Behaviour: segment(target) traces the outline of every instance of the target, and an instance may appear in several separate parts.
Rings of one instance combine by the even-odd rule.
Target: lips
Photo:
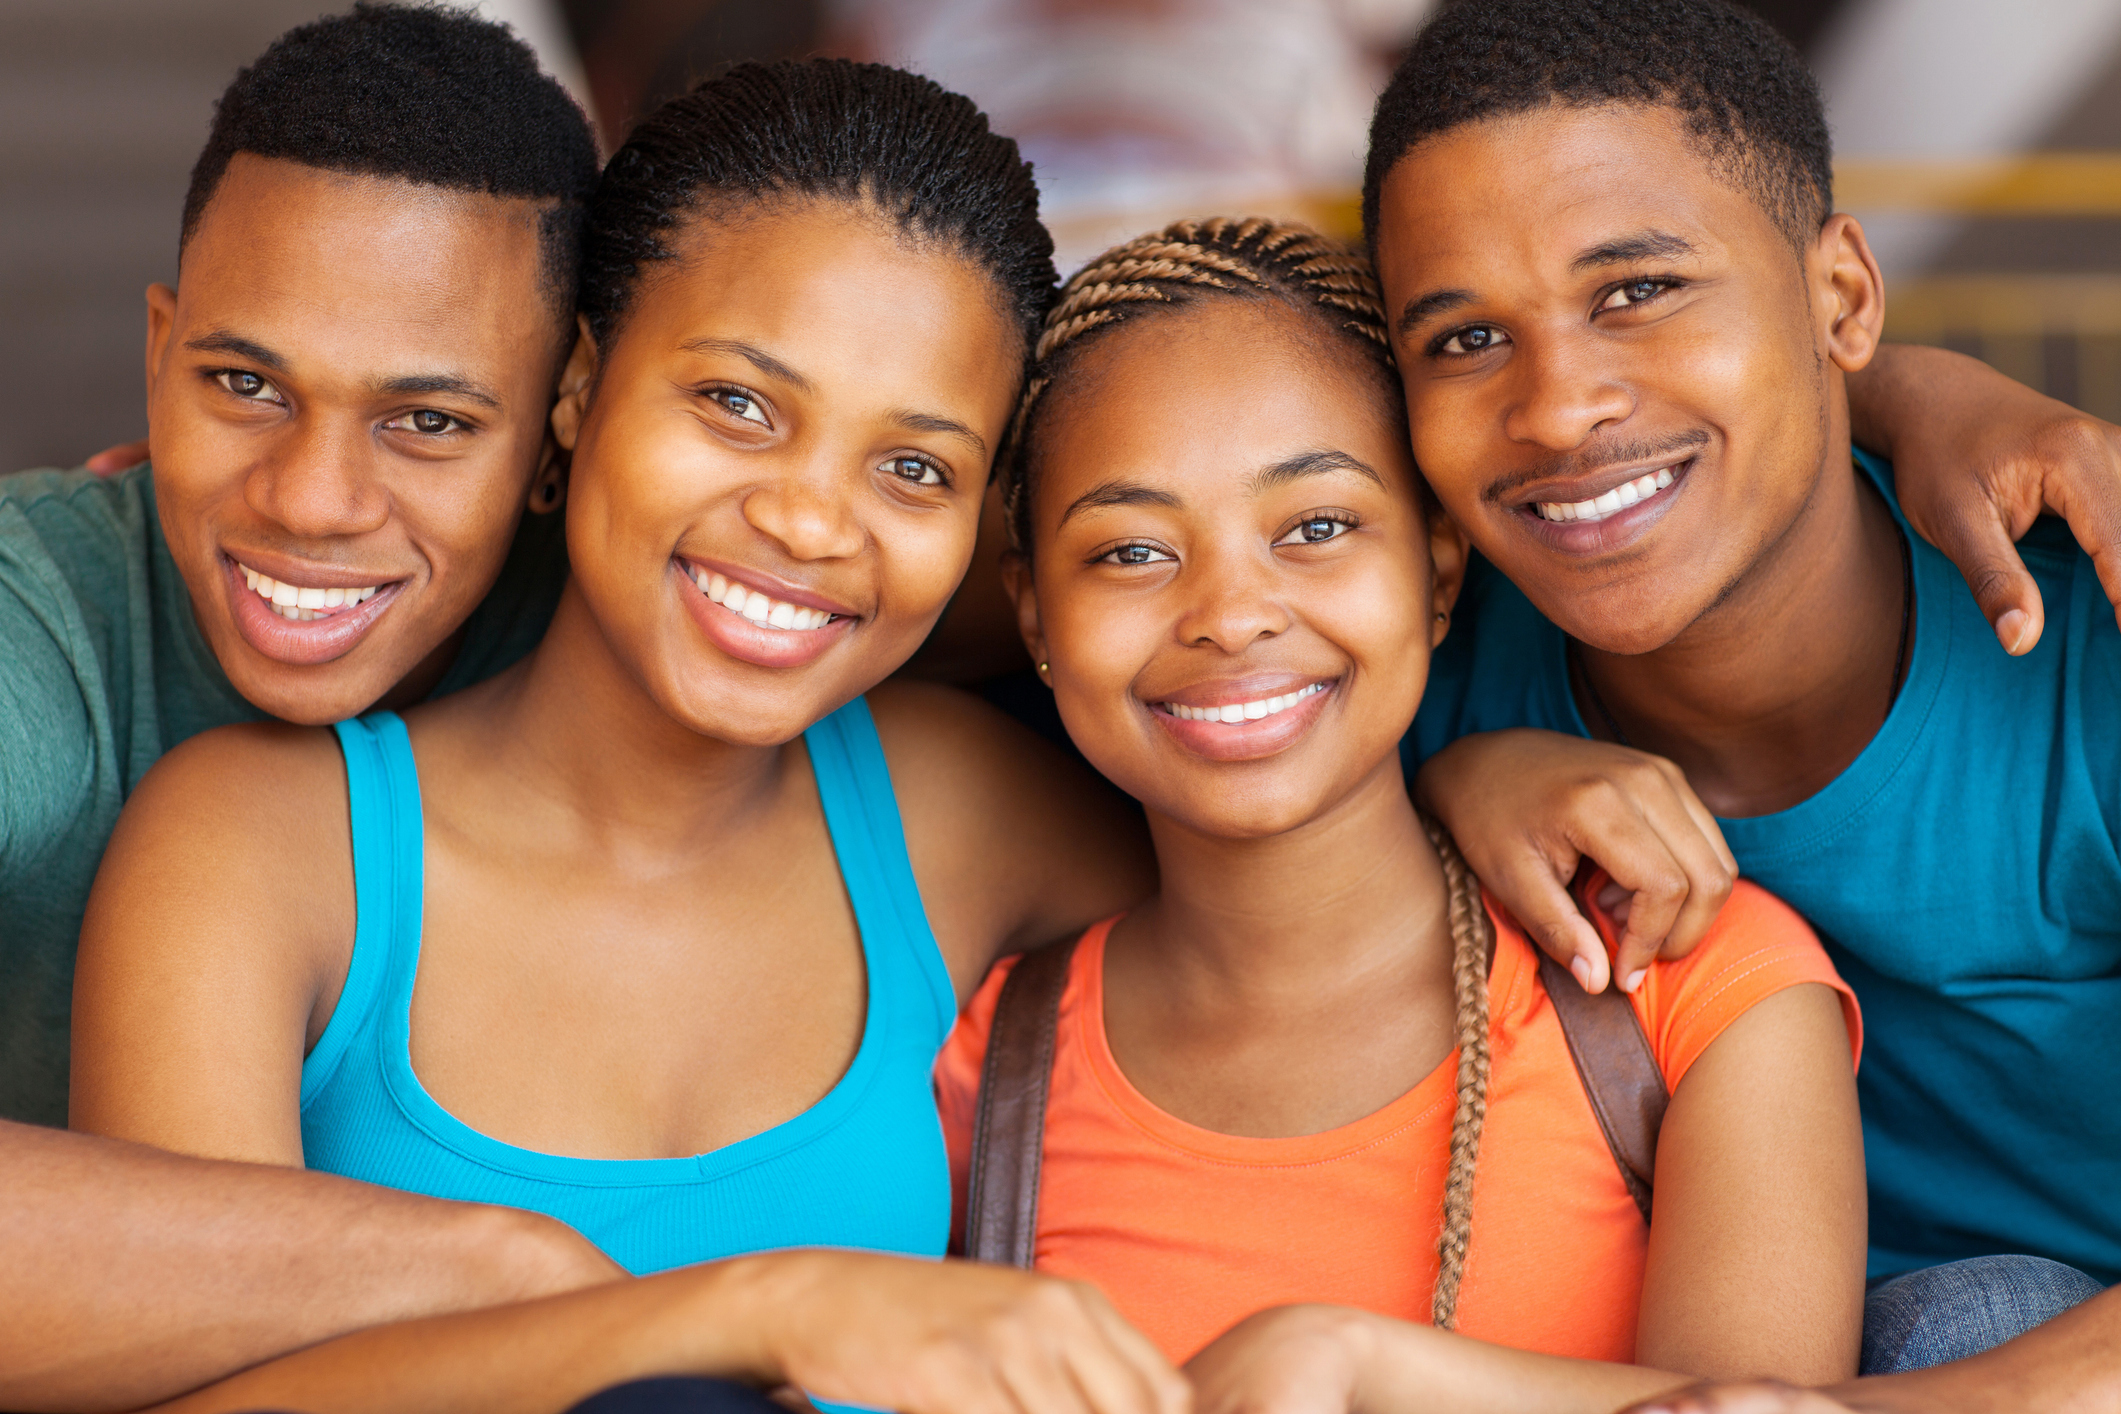
[[[1243,680],[1221,684],[1199,684],[1147,703],[1154,720],[1177,744],[1192,754],[1216,761],[1256,760],[1280,753],[1304,737],[1319,718],[1340,683],[1338,679],[1284,677],[1279,680]]]
[[[682,584],[684,604],[709,640],[728,656],[763,667],[786,668],[805,666],[845,638],[861,618],[853,609],[773,577],[723,563],[677,557],[671,563]]]
[[[311,666],[336,659],[353,650],[395,602],[407,581],[367,575],[368,583],[349,583],[345,572],[319,567],[281,566],[282,579],[224,554],[222,558],[229,591],[233,622],[246,642],[264,657],[295,666]]]
[[[1535,487],[1516,501],[1514,522],[1547,547],[1575,556],[1603,556],[1629,545],[1665,515],[1683,493],[1699,459],[1695,454],[1676,459],[1615,468],[1603,473]]]

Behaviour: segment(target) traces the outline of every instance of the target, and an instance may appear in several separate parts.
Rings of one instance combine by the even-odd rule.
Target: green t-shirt
[[[72,974],[83,912],[102,853],[127,796],[164,751],[208,728],[265,716],[230,685],[197,625],[186,589],[160,531],[150,470],[145,464],[113,477],[45,470],[0,477],[0,1116],[53,1125],[66,1123]],[[475,683],[522,657],[540,639],[567,572],[561,516],[525,516],[496,585],[469,620],[464,648],[437,689],[437,696]]]

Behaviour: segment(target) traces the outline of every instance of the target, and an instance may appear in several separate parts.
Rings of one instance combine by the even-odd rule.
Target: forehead
[[[1332,448],[1358,455],[1388,479],[1411,480],[1412,466],[1397,405],[1364,355],[1279,299],[1199,296],[1182,309],[1153,311],[1091,338],[1040,420],[1039,474],[1043,480],[1095,478],[1122,472],[1134,478],[1206,477],[1242,485],[1262,466],[1305,451]]]
[[[1014,320],[1001,309],[995,281],[984,269],[946,243],[911,238],[890,219],[858,203],[825,198],[779,201],[691,221],[673,243],[673,259],[653,269],[638,291],[617,340],[665,349],[717,335],[764,345],[813,381],[834,382],[839,393],[865,387],[877,395],[994,404],[993,419],[998,425],[1021,376],[1021,344]]]
[[[313,360],[346,371],[421,361],[534,366],[538,377],[550,376],[555,312],[543,280],[537,203],[384,178],[329,172],[288,161],[241,154],[233,160],[181,256],[178,316],[192,329],[221,328],[298,360]]]
[[[1389,173],[1381,192],[1378,249],[1381,276],[1393,281],[1396,301],[1410,297],[1405,284],[1444,269],[1508,272],[1574,262],[1586,251],[1641,231],[1659,231],[1680,237],[1705,251],[1746,249],[1787,242],[1759,205],[1715,162],[1675,109],[1654,105],[1612,103],[1586,106],[1555,106],[1462,125],[1417,144]]]

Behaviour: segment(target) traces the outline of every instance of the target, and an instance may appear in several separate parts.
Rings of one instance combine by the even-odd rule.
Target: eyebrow
[[[1472,303],[1475,297],[1471,290],[1447,289],[1432,292],[1408,303],[1397,321],[1397,332],[1404,336],[1433,316]]]
[[[984,456],[988,450],[984,441],[972,428],[957,420],[941,415],[901,409],[888,415],[894,424],[906,430],[941,434],[955,437],[967,443],[979,454]]]
[[[268,348],[224,330],[217,330],[186,342],[185,347],[198,352],[226,354],[260,364],[276,372],[285,372],[287,365],[283,358]]]
[[[394,396],[426,394],[440,394],[458,397],[498,411],[502,405],[499,398],[472,380],[457,375],[438,374],[434,375],[411,375],[375,381],[371,386],[377,395]]]
[[[1070,504],[1058,523],[1063,526],[1078,513],[1101,508],[1141,505],[1153,505],[1176,509],[1181,505],[1179,498],[1171,493],[1153,488],[1138,482],[1122,480],[1111,480],[1099,484]]]
[[[731,354],[746,360],[761,372],[805,392],[815,391],[810,380],[786,363],[754,345],[736,340],[709,337],[690,341],[681,346],[690,352]]]
[[[1579,254],[1572,263],[1572,271],[1580,271],[1652,259],[1676,259],[1698,253],[1694,244],[1676,235],[1652,229],[1591,247]]]
[[[1350,473],[1367,479],[1382,488],[1383,480],[1372,467],[1351,455],[1337,450],[1321,449],[1298,454],[1261,470],[1252,477],[1249,489],[1255,495],[1306,477],[1339,473]]]

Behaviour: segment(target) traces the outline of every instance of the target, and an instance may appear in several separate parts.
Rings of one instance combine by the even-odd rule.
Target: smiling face
[[[1032,512],[1033,558],[1016,569],[1020,616],[1033,656],[1050,663],[1050,681],[1070,735],[1094,766],[1156,813],[1213,836],[1258,837],[1287,831],[1325,813],[1381,768],[1397,770],[1396,744],[1414,715],[1461,558],[1455,532],[1444,518],[1425,516],[1394,403],[1380,392],[1377,369],[1306,315],[1277,300],[1212,297],[1098,337],[1039,412]]]
[[[1847,469],[1844,371],[1861,365],[1875,344],[1877,271],[1854,221],[1837,215],[1801,253],[1752,196],[1712,166],[1671,108],[1610,104],[1553,108],[1467,124],[1421,142],[1392,169],[1383,186],[1377,257],[1419,465],[1471,541],[1567,633],[1614,653],[1646,653],[1670,642],[1733,594],[1803,519],[1837,453]]]
[[[536,204],[241,155],[234,159],[184,251],[179,289],[150,291],[149,374],[150,443],[160,522],[206,638],[237,691],[270,714],[318,724],[358,714],[411,677],[431,686],[453,650],[453,636],[497,576],[545,441],[558,329],[539,259]]]
[[[706,735],[746,744],[782,743],[897,670],[926,637],[969,566],[991,460],[1020,379],[1021,339],[986,272],[948,248],[913,240],[864,205],[827,198],[769,203],[731,220],[699,219],[675,244],[676,259],[648,276],[602,359],[585,338],[564,380],[555,431],[574,451],[567,532],[575,581],[611,650],[668,715]]]

